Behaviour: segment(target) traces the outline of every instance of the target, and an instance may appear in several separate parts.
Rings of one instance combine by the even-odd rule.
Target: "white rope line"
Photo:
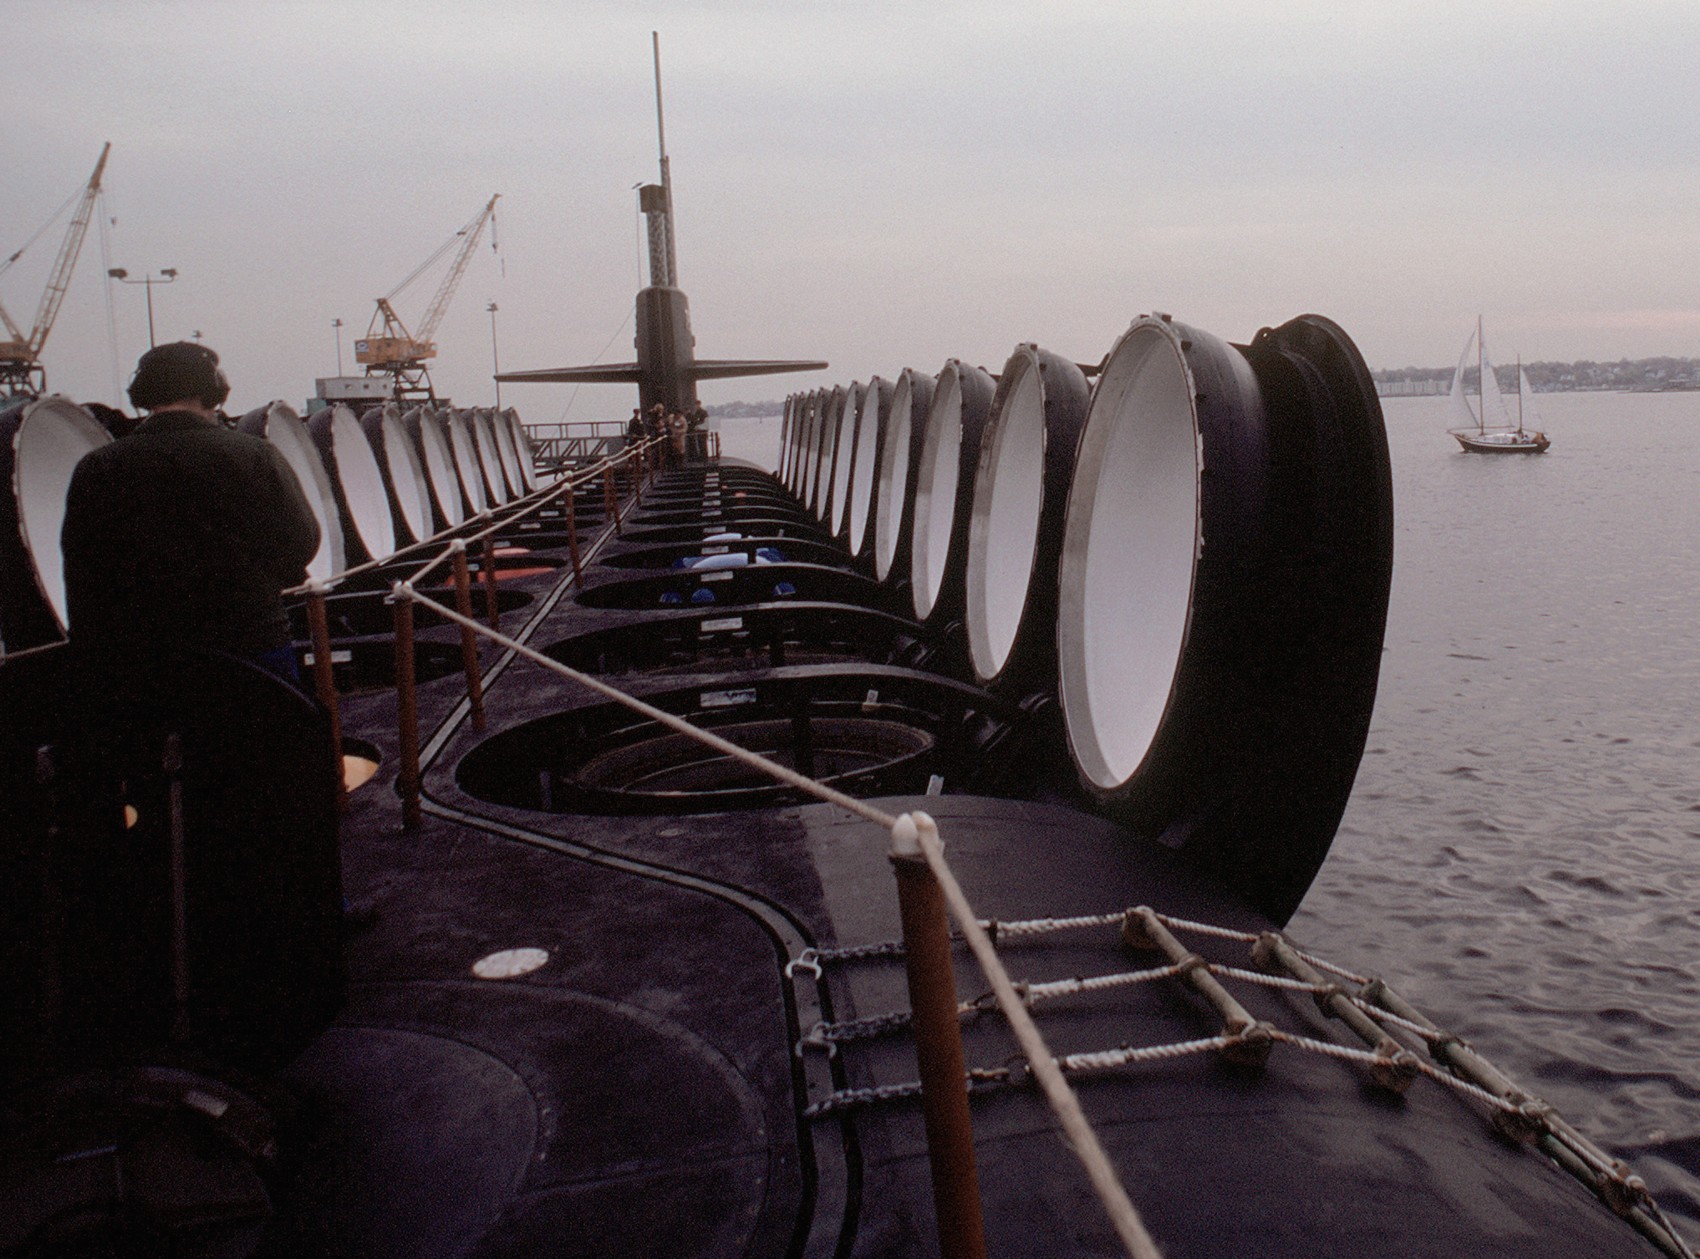
[[[1331,987],[1291,977],[1249,970],[1218,963],[1209,963],[1207,969],[1214,976],[1232,978],[1255,986],[1304,992],[1316,995],[1327,994]]]
[[[1342,966],[1324,960],[1295,947],[1294,951],[1301,959],[1318,969],[1334,975],[1362,987],[1366,987],[1373,982],[1371,977],[1361,975]]]
[[[1071,917],[1008,921],[994,919],[982,920],[980,924],[992,938],[1018,938],[1068,929],[1118,925],[1124,916],[1123,912]]]
[[[1172,929],[1191,932],[1203,935],[1252,943],[1260,939],[1259,934],[1176,918],[1158,913],[1159,920]],[[1308,954],[1295,946],[1294,951],[1304,960],[1315,967],[1361,985],[1367,985],[1371,978],[1359,975],[1343,967]]]
[[[1359,1009],[1380,1023],[1407,1031],[1430,1045],[1446,1040],[1458,1041],[1456,1037],[1452,1037],[1432,1027],[1412,1021],[1373,1003],[1356,994],[1343,993],[1347,1000]]]
[[[1202,935],[1248,943],[1254,942],[1258,937],[1257,933],[1250,932],[1158,914],[1159,921],[1173,930],[1180,930]]]
[[[1075,1073],[1109,1070],[1130,1065],[1156,1061],[1171,1060],[1198,1053],[1222,1050],[1234,1042],[1227,1035],[1163,1045],[1133,1048],[1124,1046],[1114,1050],[1078,1053],[1067,1055],[1057,1060],[1057,1064],[1062,1070]]]
[[[1108,990],[1173,977],[1181,972],[1178,966],[1171,965],[1141,971],[1121,972],[1089,977],[1077,977],[1055,981],[1025,984],[1022,988],[1030,1004],[1056,997]]]

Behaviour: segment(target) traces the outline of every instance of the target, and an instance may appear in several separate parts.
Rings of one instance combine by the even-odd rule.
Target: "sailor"
[[[677,410],[668,413],[666,430],[669,440],[668,444],[672,465],[676,468],[682,466],[685,461],[687,427],[688,423],[685,414]]]
[[[218,412],[230,389],[215,352],[196,342],[175,342],[152,349],[139,359],[128,393],[134,408],[150,413],[131,435],[86,454],[73,471],[61,533],[71,638],[78,644],[146,650],[150,645],[194,645],[247,658],[291,682],[300,681],[281,590],[300,583],[319,543],[319,527],[294,473],[271,442],[221,427]]]
[[[706,458],[706,425],[708,414],[705,408],[699,404],[688,413],[688,457],[691,462],[703,462]]]

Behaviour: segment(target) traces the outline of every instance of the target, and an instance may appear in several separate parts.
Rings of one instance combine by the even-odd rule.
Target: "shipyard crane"
[[[40,394],[45,392],[45,372],[40,362],[40,355],[68,289],[71,275],[92,217],[94,206],[101,189],[101,179],[111,146],[109,141],[104,146],[94,169],[81,194],[51,271],[33,323],[26,333],[0,305],[0,321],[6,338],[0,341],[0,396],[11,394]],[[30,245],[26,245],[7,258],[0,272],[11,266]]]
[[[475,217],[385,296],[376,299],[376,310],[365,338],[355,342],[355,361],[366,366],[366,376],[386,374],[393,378],[395,398],[400,401],[415,397],[436,401],[425,360],[437,354],[433,337],[485,227],[493,220],[499,194],[495,194]],[[453,249],[454,257],[426,311],[411,334],[392,307],[390,300]]]

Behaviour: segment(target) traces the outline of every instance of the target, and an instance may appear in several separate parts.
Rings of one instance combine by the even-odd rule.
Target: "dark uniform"
[[[215,352],[197,343],[177,342],[152,348],[139,362],[128,392],[134,405],[153,413],[130,435],[87,454],[72,473],[61,537],[71,637],[81,647],[140,649],[193,646],[247,657],[292,681],[298,678],[281,590],[301,583],[319,542],[318,525],[294,473],[276,449],[263,439],[222,428],[216,410],[230,393]]]
[[[188,412],[163,410],[149,417],[128,437],[90,452],[76,467],[69,490],[62,537],[69,618],[73,638],[87,642],[190,644],[257,658],[289,644],[291,638],[280,590],[300,583],[319,543],[319,528],[295,475],[278,451],[262,438],[228,430]]]

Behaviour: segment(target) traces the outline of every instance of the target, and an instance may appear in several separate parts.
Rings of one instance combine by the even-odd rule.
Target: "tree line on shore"
[[[1700,389],[1700,358],[1653,357],[1639,360],[1554,362],[1532,362],[1522,364],[1534,392],[1595,391],[1655,391]],[[1375,370],[1372,374],[1379,385],[1436,381],[1449,386],[1454,367],[1422,367]],[[1518,389],[1516,365],[1495,365],[1495,376],[1502,390],[1513,393]],[[1465,386],[1468,391],[1476,390],[1479,372],[1473,368],[1466,370]]]

